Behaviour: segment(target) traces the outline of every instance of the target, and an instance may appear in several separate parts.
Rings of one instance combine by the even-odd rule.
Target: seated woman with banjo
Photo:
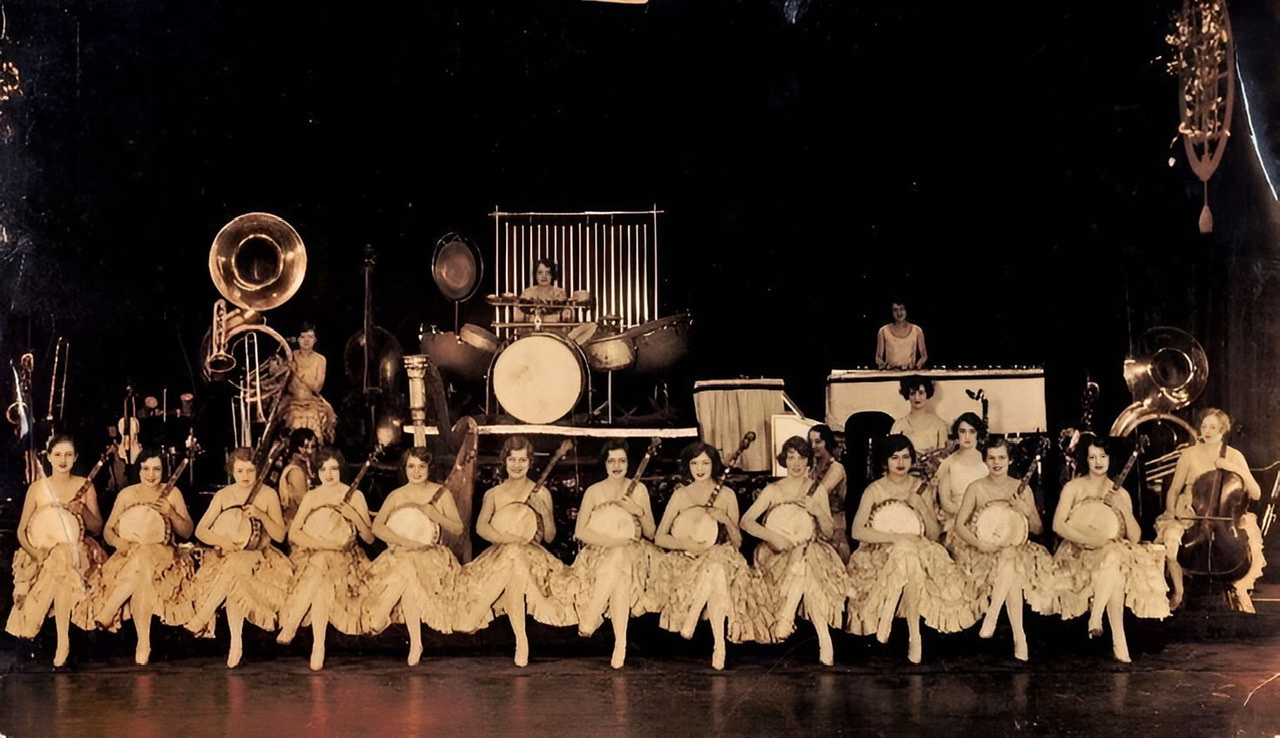
[[[528,664],[529,646],[526,631],[526,612],[544,624],[562,626],[575,624],[567,567],[540,544],[554,540],[556,533],[551,494],[544,485],[554,466],[571,448],[571,441],[565,439],[536,482],[527,478],[533,446],[527,437],[516,435],[507,439],[499,454],[506,480],[484,493],[476,524],[476,534],[493,545],[462,568],[458,584],[458,620],[470,624],[486,624],[496,615],[507,614],[515,639],[515,664],[522,667]]]
[[[813,623],[818,636],[820,664],[833,666],[833,645],[829,629],[842,627],[848,586],[844,564],[833,547],[827,543],[833,533],[830,506],[825,494],[815,494],[821,487],[821,479],[809,479],[813,453],[807,440],[793,435],[785,441],[776,459],[787,469],[787,476],[766,486],[741,518],[741,529],[763,541],[756,549],[756,567],[780,607],[775,612],[774,636],[782,642],[795,630],[795,618],[802,601],[804,616]]]
[[[915,664],[922,660],[921,621],[940,632],[957,632],[970,626],[976,619],[965,601],[959,571],[944,548],[936,541],[939,531],[936,515],[922,493],[929,480],[922,481],[910,474],[916,459],[916,450],[906,435],[896,434],[886,437],[878,457],[887,473],[870,484],[864,492],[851,524],[852,537],[861,542],[848,561],[849,589],[847,631],[860,635],[874,634],[880,643],[888,642],[895,616],[905,618],[908,626],[908,659]]]
[[[280,627],[277,642],[288,645],[308,615],[313,635],[310,669],[323,669],[327,628],[330,623],[341,632],[350,635],[363,634],[362,618],[364,581],[369,559],[357,541],[369,544],[374,540],[367,503],[358,486],[382,447],[376,447],[349,485],[342,482],[341,473],[345,460],[340,450],[326,446],[315,455],[320,484],[305,496],[287,533],[294,573],[279,617]]]
[[[217,608],[225,607],[230,638],[227,666],[232,669],[239,664],[243,653],[242,634],[245,619],[264,630],[275,631],[279,611],[284,602],[292,572],[290,560],[272,544],[284,541],[285,530],[276,490],[265,486],[254,462],[254,449],[242,446],[230,452],[227,468],[235,481],[215,494],[196,528],[196,538],[216,550],[203,554],[193,585],[194,614],[184,627],[201,637],[213,637]],[[281,449],[278,445],[267,457],[263,467],[269,467],[272,459]]]
[[[87,477],[73,476],[72,469],[77,457],[74,441],[69,435],[52,436],[47,446],[51,474],[45,475],[41,464],[40,475],[27,489],[17,531],[19,547],[13,559],[14,604],[6,623],[6,632],[21,638],[35,638],[51,611],[55,620],[57,643],[53,666],[63,666],[69,655],[69,627],[72,622],[84,629],[94,628],[90,591],[107,557],[104,550],[91,536],[101,532],[103,524],[92,479],[115,449],[109,447]]]
[[[464,529],[453,495],[449,489],[428,479],[432,456],[426,447],[413,447],[405,452],[400,467],[407,483],[390,492],[373,521],[372,529],[375,536],[389,544],[373,563],[368,573],[369,596],[365,604],[365,626],[370,633],[379,633],[392,622],[405,624],[409,634],[410,648],[407,663],[412,667],[419,663],[423,648],[421,634],[422,623],[441,633],[477,630],[484,622],[469,628],[456,623],[453,604],[455,587],[460,565],[452,550],[441,543],[442,532],[454,537],[462,536]]]
[[[664,553],[652,543],[656,528],[648,488],[639,480],[661,439],[654,438],[631,479],[627,479],[628,445],[624,438],[611,438],[603,444],[606,479],[591,485],[584,494],[575,525],[575,538],[584,543],[571,568],[572,575],[580,581],[576,602],[580,636],[589,636],[600,626],[606,613],[613,625],[614,643],[611,666],[617,670],[625,664],[627,627],[630,616],[661,611],[669,571]]]
[[[1130,662],[1123,622],[1126,603],[1140,617],[1164,618],[1170,614],[1163,571],[1163,546],[1139,543],[1141,529],[1133,513],[1130,495],[1121,485],[1141,451],[1145,437],[1141,436],[1124,468],[1114,481],[1110,478],[1110,440],[1088,434],[1081,436],[1077,446],[1077,468],[1085,470],[1083,475],[1070,480],[1063,488],[1054,516],[1053,529],[1063,539],[1053,557],[1058,574],[1057,611],[1063,619],[1075,618],[1089,610],[1088,630],[1090,639],[1102,635],[1104,609],[1111,627],[1113,655],[1119,662]]]
[[[1028,660],[1028,645],[1023,624],[1024,601],[1041,614],[1052,614],[1054,605],[1054,571],[1052,558],[1044,547],[1028,540],[1028,535],[1041,533],[1043,525],[1028,484],[1040,455],[1035,457],[1023,479],[1009,477],[1010,447],[1005,438],[992,438],[983,452],[989,474],[971,483],[966,490],[958,511],[956,524],[947,542],[966,580],[968,598],[975,612],[985,611],[979,635],[983,638],[992,638],[1002,608],[1006,612],[1013,630],[1014,657],[1022,661]]]
[[[668,558],[671,571],[670,591],[660,619],[660,626],[690,639],[701,617],[709,619],[714,639],[712,666],[717,670],[725,668],[726,639],[736,643],[745,641],[772,642],[774,605],[768,589],[740,553],[742,540],[738,525],[740,517],[735,491],[724,486],[724,477],[756,434],[748,432],[726,468],[716,448],[700,440],[688,445],[680,454],[683,484],[672,493],[654,537],[658,546],[673,552]]]
[[[123,489],[117,497],[104,529],[104,540],[116,550],[103,567],[101,580],[95,594],[100,604],[95,619],[103,627],[115,630],[123,619],[132,617],[137,636],[135,660],[140,666],[148,663],[150,651],[150,625],[154,613],[167,625],[184,625],[193,613],[189,589],[195,574],[194,559],[187,553],[179,553],[174,539],[188,539],[195,528],[180,491],[174,485],[188,464],[189,455],[168,480],[164,480],[165,464],[163,451],[146,447],[139,455],[139,483]]]

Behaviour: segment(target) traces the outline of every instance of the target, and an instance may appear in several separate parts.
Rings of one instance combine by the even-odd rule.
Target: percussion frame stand
[[[591,416],[595,418],[599,417],[601,413],[607,409],[607,424],[613,424],[615,404],[613,398],[613,376],[614,372],[611,370],[607,372],[606,393],[606,398],[605,402],[591,410]],[[623,412],[623,416],[630,417],[631,413]]]

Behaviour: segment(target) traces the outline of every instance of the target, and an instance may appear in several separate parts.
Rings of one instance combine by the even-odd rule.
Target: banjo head
[[[125,540],[139,544],[164,544],[171,541],[171,523],[156,507],[146,504],[133,505],[123,512],[118,519],[116,528],[119,536]]]
[[[973,520],[973,529],[976,536],[981,541],[1002,547],[1021,545],[1028,540],[1029,526],[1026,516],[1006,500],[992,500],[979,509]]]
[[[671,531],[672,536],[688,538],[702,545],[710,546],[715,544],[719,536],[719,523],[708,513],[708,507],[699,505],[686,508],[678,513],[672,524]]]
[[[337,505],[323,505],[311,510],[302,524],[301,529],[309,535],[327,544],[333,549],[344,549],[354,543],[356,534],[354,526],[342,513]]]
[[[27,525],[27,538],[33,546],[39,549],[50,549],[57,545],[79,542],[84,534],[83,520],[60,505],[47,505],[39,508],[31,515]]]
[[[1091,498],[1081,502],[1072,510],[1068,517],[1068,522],[1073,526],[1096,536],[1100,536],[1110,541],[1120,539],[1124,526],[1121,512],[1100,498]]]
[[[607,536],[635,541],[640,539],[642,531],[640,521],[616,502],[608,502],[595,507],[591,514],[591,518],[587,526],[589,530],[598,534]]]
[[[764,521],[764,527],[783,536],[793,546],[812,541],[816,537],[817,529],[816,522],[813,517],[801,504],[792,502],[777,505],[768,512]]]
[[[495,510],[490,520],[490,524],[501,533],[518,537],[527,542],[533,542],[537,535],[538,526],[537,515],[531,507],[524,503],[514,502],[505,505]]]
[[[257,550],[261,545],[263,537],[260,521],[248,514],[243,506],[235,506],[223,509],[211,526],[214,532],[231,540],[235,550]]]
[[[424,546],[437,544],[440,539],[440,527],[426,515],[421,506],[413,505],[406,505],[395,510],[387,518],[386,525],[396,535]]]
[[[901,500],[886,500],[873,507],[869,516],[868,525],[873,529],[883,533],[896,534],[923,535],[925,530],[923,522],[915,509],[908,502]]]

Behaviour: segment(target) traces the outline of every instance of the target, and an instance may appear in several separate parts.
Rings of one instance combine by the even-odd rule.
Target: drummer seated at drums
[[[555,261],[545,257],[540,257],[535,261],[534,276],[535,283],[525,288],[519,297],[548,303],[548,307],[527,306],[519,308],[515,313],[515,320],[521,322],[534,322],[539,316],[542,323],[570,322],[575,317],[572,308],[566,307],[557,310],[550,306],[556,303],[563,304],[568,302],[567,292],[557,284],[560,277],[560,270]]]

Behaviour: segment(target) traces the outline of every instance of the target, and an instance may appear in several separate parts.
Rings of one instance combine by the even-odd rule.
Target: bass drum
[[[585,392],[587,378],[586,363],[580,347],[566,338],[554,333],[538,332],[529,334],[508,345],[498,354],[491,372],[493,392],[501,407],[516,419],[533,424],[551,423],[561,419],[575,408]]]

